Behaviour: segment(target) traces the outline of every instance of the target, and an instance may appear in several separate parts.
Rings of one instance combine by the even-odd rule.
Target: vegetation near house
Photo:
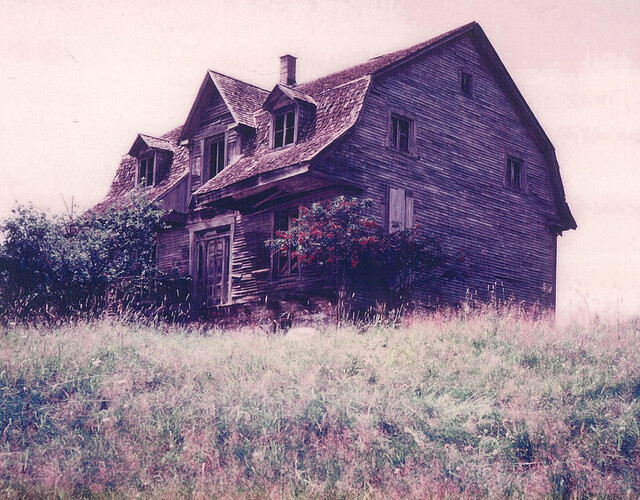
[[[101,213],[88,212],[77,218],[54,216],[30,207],[20,206],[0,226],[4,241],[0,246],[0,316],[2,320],[55,319],[77,315],[96,316],[104,309],[107,291],[116,287],[120,290],[120,298],[133,299],[137,288],[155,276],[155,247],[158,230],[163,226],[163,211],[157,203],[148,201],[142,194],[134,193],[125,207],[111,209]]]
[[[372,325],[358,336],[353,328],[321,328],[318,335],[302,339],[206,329],[154,328],[109,321],[62,326],[46,331],[23,327],[5,328],[0,336],[0,496],[4,498],[454,498],[636,498],[640,496],[640,323],[634,322],[559,328],[546,321],[532,321],[509,314],[473,314],[463,310],[456,316],[409,317],[399,326]]]
[[[368,294],[393,309],[405,306],[410,302],[414,291],[428,289],[437,290],[444,280],[455,276],[456,270],[453,259],[445,254],[437,241],[427,236],[419,226],[404,229],[394,226],[389,233],[368,214],[371,210],[372,201],[341,197],[322,203],[314,203],[309,207],[301,207],[299,217],[291,219],[288,229],[276,231],[275,238],[266,241],[276,259],[292,262],[299,266],[323,267],[323,272],[336,276],[338,302],[337,313],[339,319],[350,312],[350,306],[344,302],[357,295]]]

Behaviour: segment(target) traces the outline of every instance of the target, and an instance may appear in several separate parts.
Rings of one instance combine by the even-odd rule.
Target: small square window
[[[391,145],[393,148],[403,152],[409,152],[411,147],[412,137],[411,139],[412,125],[412,120],[396,114],[391,114]]]
[[[295,109],[288,109],[274,114],[274,121],[273,119],[274,128],[273,147],[277,148],[294,143],[295,141]]]
[[[505,184],[509,187],[521,191],[524,189],[524,171],[523,160],[514,157],[508,156],[507,159],[506,173]]]
[[[154,185],[154,156],[139,159],[138,185],[142,187],[150,187]]]
[[[460,89],[463,94],[469,97],[473,96],[473,78],[472,74],[465,72],[460,72]]]

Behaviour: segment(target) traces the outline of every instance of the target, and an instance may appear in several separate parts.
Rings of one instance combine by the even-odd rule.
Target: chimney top
[[[296,84],[296,57],[288,54],[280,57],[280,76],[279,83],[285,85],[292,86]]]

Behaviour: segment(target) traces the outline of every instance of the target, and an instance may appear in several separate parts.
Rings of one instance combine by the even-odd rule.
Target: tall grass
[[[375,326],[368,329],[328,329],[308,338],[214,330],[143,326],[106,321],[43,330],[17,327],[4,330],[0,338],[0,496],[10,498],[67,497],[260,498],[468,498],[491,497],[529,498],[640,497],[640,322],[557,328],[547,321],[534,321],[490,312],[482,315],[414,317],[399,327]]]

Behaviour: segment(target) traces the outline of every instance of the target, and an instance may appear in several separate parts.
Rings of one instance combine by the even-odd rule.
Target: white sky
[[[277,80],[278,57],[286,52],[298,56],[298,81],[305,81],[390,51],[406,47],[473,20],[480,23],[555,146],[569,203],[579,227],[559,240],[558,309],[564,316],[578,309],[609,316],[640,314],[640,50],[640,0],[504,0],[484,2],[476,0],[241,0],[227,1],[121,0],[106,2],[0,0],[0,217],[6,216],[16,201],[60,212],[72,197],[82,210],[104,197],[122,154],[126,153],[139,131],[157,136],[183,123],[208,67],[270,89]]]

